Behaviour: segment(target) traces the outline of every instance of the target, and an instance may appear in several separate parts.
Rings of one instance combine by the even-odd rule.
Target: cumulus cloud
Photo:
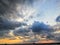
[[[40,23],[39,21],[35,21],[32,25],[32,31],[38,33],[40,33],[42,31],[51,31],[53,28],[49,25],[47,25],[42,22]]]

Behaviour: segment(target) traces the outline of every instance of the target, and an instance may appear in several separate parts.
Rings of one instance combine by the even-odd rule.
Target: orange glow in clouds
[[[24,39],[13,39],[11,40],[7,38],[3,39],[0,39],[0,44],[15,44],[24,43],[23,40]],[[54,43],[56,41],[52,40],[44,40],[36,42],[37,43]],[[25,43],[29,43],[31,42],[27,42]],[[16,38],[17,38],[17,37],[16,36]]]

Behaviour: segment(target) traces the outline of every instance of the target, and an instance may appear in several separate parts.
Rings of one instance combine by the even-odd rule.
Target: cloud
[[[15,5],[14,1],[15,2],[14,0],[0,0],[0,5],[1,3],[0,8],[0,15],[5,15],[5,14],[10,12],[10,13],[14,11],[16,6]],[[13,7],[14,7],[14,8],[13,9]]]
[[[60,41],[60,25],[58,24],[57,24],[53,26],[54,30],[52,34],[53,35],[53,39],[57,41]]]
[[[12,30],[16,28],[17,27],[24,25],[27,25],[25,23],[17,22],[10,21],[6,19],[4,19],[0,17],[0,23],[1,27],[0,25],[0,30],[5,30],[12,29]]]
[[[18,6],[20,5],[21,8],[23,4],[25,5],[24,3],[25,3],[26,0],[0,0],[0,24],[1,26],[0,26],[0,36],[3,37],[5,34],[10,32],[10,30],[15,30],[15,28],[17,28],[17,27],[21,27],[22,25],[28,25],[24,22],[24,20],[22,22],[21,19],[24,19],[21,17],[22,15],[20,14],[19,15],[21,15],[21,16],[18,16],[17,4]],[[30,1],[27,1],[27,2],[30,2]],[[20,4],[18,5],[18,4]],[[32,0],[31,0],[32,1]]]
[[[30,36],[28,37],[33,36],[33,38],[36,34],[42,37],[43,39],[43,37],[47,39],[53,39],[54,37],[54,35],[52,35],[53,29],[50,25],[47,25],[41,22],[41,24],[39,21],[35,21],[32,25],[28,26],[27,26],[24,28],[19,28],[19,29],[14,31],[13,34],[16,36],[21,36],[25,37],[26,36]],[[36,40],[40,39],[37,37],[35,38],[32,39],[34,40],[29,40],[30,43],[30,41],[34,42],[36,38]],[[31,32],[32,30],[32,34]],[[33,35],[33,33],[34,33],[34,34]],[[45,36],[47,37],[44,37]],[[31,39],[31,38],[30,37],[30,39]]]
[[[56,22],[60,22],[60,16],[59,15],[56,19]]]
[[[38,2],[37,2],[38,4],[35,3],[33,2],[36,2],[36,0],[0,0],[0,37],[9,37],[8,35],[9,35],[10,32],[10,30],[14,30],[13,33],[15,36],[23,36],[24,37],[24,36],[31,36],[32,35],[30,31],[32,30],[34,34],[35,33],[35,34],[43,34],[43,35],[47,35],[50,36],[51,33],[51,29],[53,31],[53,30],[50,25],[46,25],[46,24],[44,24],[42,21],[41,23],[39,21],[35,21],[31,26],[31,28],[29,26],[27,26],[27,24],[25,23],[25,20],[28,20],[28,21],[26,21],[27,22],[31,20],[29,18],[33,18],[35,14],[36,15],[36,13],[35,12],[36,10],[35,10],[37,7],[35,7],[36,5],[38,5],[38,7],[40,6],[38,4],[40,4],[39,0],[38,0]],[[16,28],[21,27],[18,30],[15,30]],[[26,26],[25,28],[22,28],[22,26]],[[33,3],[34,3],[34,7],[33,7]],[[35,41],[35,39],[31,41]],[[47,37],[47,38],[50,38],[50,37]],[[39,2],[39,3],[38,2]],[[39,8],[40,9],[40,8]],[[38,12],[38,11],[37,12]],[[39,12],[40,13],[40,12]],[[33,15],[33,16],[32,15]],[[36,16],[35,16],[36,17]],[[21,21],[22,20],[22,21]],[[27,28],[28,27],[28,28]],[[36,32],[36,33],[35,32]],[[13,39],[13,38],[12,38]]]
[[[26,36],[29,36],[29,34],[28,34],[30,31],[27,27],[25,28],[21,28],[17,30],[16,30],[12,33],[16,36],[24,36],[22,37]]]
[[[7,20],[9,19],[5,19],[1,17],[0,18],[0,26],[1,24],[0,29],[0,38],[7,37],[11,37],[6,35],[8,34],[9,36],[10,34],[9,35],[10,31],[11,30],[15,30],[15,28],[20,27],[24,25],[24,26],[27,25],[26,23],[22,22],[18,22],[14,21],[16,22],[12,21]]]
[[[5,38],[8,34],[9,36],[9,32],[11,31],[7,30],[9,31],[3,30],[1,31],[0,32],[0,38]]]
[[[38,39],[31,39],[26,42],[32,42],[30,43],[34,42],[37,42],[41,40]]]
[[[37,34],[39,37],[41,37],[41,40],[42,38],[45,38],[50,40],[60,41],[59,39],[59,36],[60,34],[53,34],[53,32],[55,32],[54,28],[52,26],[44,24],[43,22],[35,21],[32,25],[29,26],[27,26],[23,28],[19,28],[18,30],[14,30],[13,34],[16,36],[22,36],[22,37],[29,36],[30,37],[29,40],[27,40],[26,42],[36,42],[40,40],[38,37],[32,39],[31,36],[34,37],[34,35],[36,35]],[[33,35],[31,32],[32,29],[32,32],[35,34]],[[32,35],[31,35],[32,34]],[[24,38],[25,39],[25,38]]]
[[[31,29],[34,34],[34,35],[38,35],[42,37],[40,38],[52,39],[53,40],[54,39],[54,35],[52,34],[54,31],[53,27],[49,25],[43,23],[43,22],[36,21],[32,24]]]
[[[42,31],[49,31],[53,29],[53,28],[50,27],[52,26],[47,25],[42,22],[40,23],[39,21],[35,21],[32,25],[31,29],[32,29],[33,32],[40,33]]]

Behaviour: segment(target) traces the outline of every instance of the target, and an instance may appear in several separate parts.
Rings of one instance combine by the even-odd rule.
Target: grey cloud
[[[60,29],[60,25],[58,24],[57,24],[53,26],[54,30],[52,34],[53,37],[52,38],[57,41],[59,42],[60,40],[60,32],[59,34]],[[51,36],[50,35],[50,37],[51,37]]]
[[[1,27],[0,25],[0,30],[3,30],[14,29],[17,27],[24,25],[26,25],[26,23],[17,22],[13,22],[6,19],[0,18],[0,23]]]
[[[10,32],[10,30],[15,30],[15,28],[17,28],[17,27],[25,26],[25,25],[28,25],[25,22],[18,22],[14,20],[18,18],[23,18],[24,16],[20,14],[17,12],[17,4],[19,6],[21,5],[21,6],[25,6],[26,4],[27,6],[32,6],[33,3],[35,0],[0,0],[0,38],[3,38],[3,37],[10,37],[10,36],[8,36]],[[26,29],[20,29],[19,30],[15,32],[15,31],[14,32],[15,35],[20,35],[20,33],[21,33],[21,35],[25,36],[25,35],[29,35],[27,34],[28,31],[26,31]],[[13,21],[10,20],[14,19]],[[21,32],[23,32],[21,33]],[[24,33],[22,34],[22,33]],[[23,8],[22,9],[23,9]],[[8,35],[7,34],[8,34]]]
[[[22,29],[16,30],[12,33],[16,36],[24,36],[22,37],[26,36],[29,36],[28,32],[30,32],[30,30],[26,28],[27,29],[24,28],[20,28]]]
[[[32,43],[37,42],[41,40],[38,39],[31,39],[25,42],[29,42],[31,43],[34,42]]]
[[[19,17],[15,14],[17,13],[16,10],[16,3],[17,5],[19,1],[20,1],[20,3],[24,2],[21,0],[21,1],[19,0],[0,0],[0,37],[5,37],[7,33],[8,34],[10,31],[11,30],[16,30],[14,29],[20,26],[25,25],[27,24],[23,22],[19,22],[9,21],[12,19],[16,19],[16,17]]]
[[[10,33],[9,29],[8,31],[4,30],[5,31],[0,31],[0,38],[5,38],[8,34],[9,36],[9,31]]]
[[[54,28],[49,25],[47,25],[43,23],[41,23],[37,21],[38,22],[34,22],[31,26],[31,27],[25,28],[21,28],[18,30],[16,30],[12,33],[16,36],[24,36],[22,37],[29,36],[30,37],[29,32],[32,30],[33,32],[34,34],[35,32],[35,36],[37,34],[38,35],[42,37],[40,38],[45,38],[51,40],[60,41],[59,37],[60,39],[60,34],[54,34],[52,33],[56,30],[52,29]],[[31,39],[31,38],[29,38],[28,42],[36,42],[40,40],[37,36],[36,38]],[[33,30],[32,28],[33,28],[35,29]],[[31,33],[30,32],[30,34],[31,34]],[[33,36],[33,35],[32,34],[32,36]],[[45,36],[47,37],[44,37]]]
[[[17,9],[16,4],[20,3],[19,4],[23,5],[24,2],[27,2],[25,3],[30,2],[30,3],[34,1],[30,0],[26,1],[28,0],[0,0],[1,5],[0,6],[0,26],[1,24],[0,28],[1,30],[6,29],[14,29],[14,28],[19,26],[22,25],[27,25],[25,23],[17,22],[12,22],[9,20],[14,19],[15,19],[20,17],[20,19],[22,15],[20,16],[19,17],[16,11],[16,7]]]
[[[42,37],[43,39],[43,37],[49,39],[53,39],[54,37],[54,35],[52,35],[53,30],[54,31],[52,27],[43,23],[41,23],[37,21],[35,21],[30,27],[23,29],[25,28],[22,28],[18,30],[16,30],[13,32],[15,36],[24,36],[22,37],[26,36],[30,36],[29,34],[30,30],[31,32],[31,29],[35,36],[36,34]],[[34,40],[30,40],[28,41],[33,41],[33,43],[35,39]],[[36,39],[37,41],[37,36]],[[33,36],[32,34],[31,36]],[[31,34],[32,33],[30,33],[30,34]],[[41,36],[41,34],[42,34],[42,35]],[[44,37],[45,36],[47,37]]]
[[[60,16],[59,15],[56,19],[56,22],[60,22]]]
[[[12,0],[0,0],[0,15],[5,15],[7,13],[14,11],[16,6],[15,5],[14,1]]]
[[[32,25],[31,29],[32,29],[33,32],[40,33],[43,31],[48,31],[48,32],[54,29],[50,26],[43,23],[44,22],[41,23],[37,21],[35,21]]]
[[[3,14],[3,15],[7,13],[7,12],[10,13],[14,11],[16,11],[16,4],[21,4],[22,5],[26,3],[28,4],[32,4],[34,0],[0,0],[0,15]]]
[[[52,39],[58,41],[59,43],[60,39],[60,35],[59,31],[60,29],[60,25],[58,24],[57,24],[53,26],[53,31],[52,29],[51,35],[50,33],[47,37],[48,39]]]
[[[56,33],[55,35],[54,33],[54,40],[60,41],[60,33]]]
[[[35,21],[32,25],[32,27],[31,28],[35,36],[36,34],[42,37],[43,38],[50,39],[54,40],[54,35],[52,34],[54,31],[53,27],[49,25],[44,24],[43,22]]]

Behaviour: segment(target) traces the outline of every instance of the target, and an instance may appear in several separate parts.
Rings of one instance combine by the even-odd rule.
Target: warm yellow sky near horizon
[[[32,43],[34,42],[24,42],[24,40],[26,41],[26,39],[21,39],[20,40],[17,36],[16,39],[11,39],[7,38],[3,39],[0,39],[0,44],[17,44],[28,43]],[[36,42],[37,43],[53,43],[57,41],[53,40],[45,40],[47,39]],[[28,40],[28,39],[27,38],[27,40]]]
[[[0,39],[0,44],[13,44],[22,43],[23,41],[23,40],[18,38],[17,36],[16,39],[10,39],[8,38]]]

